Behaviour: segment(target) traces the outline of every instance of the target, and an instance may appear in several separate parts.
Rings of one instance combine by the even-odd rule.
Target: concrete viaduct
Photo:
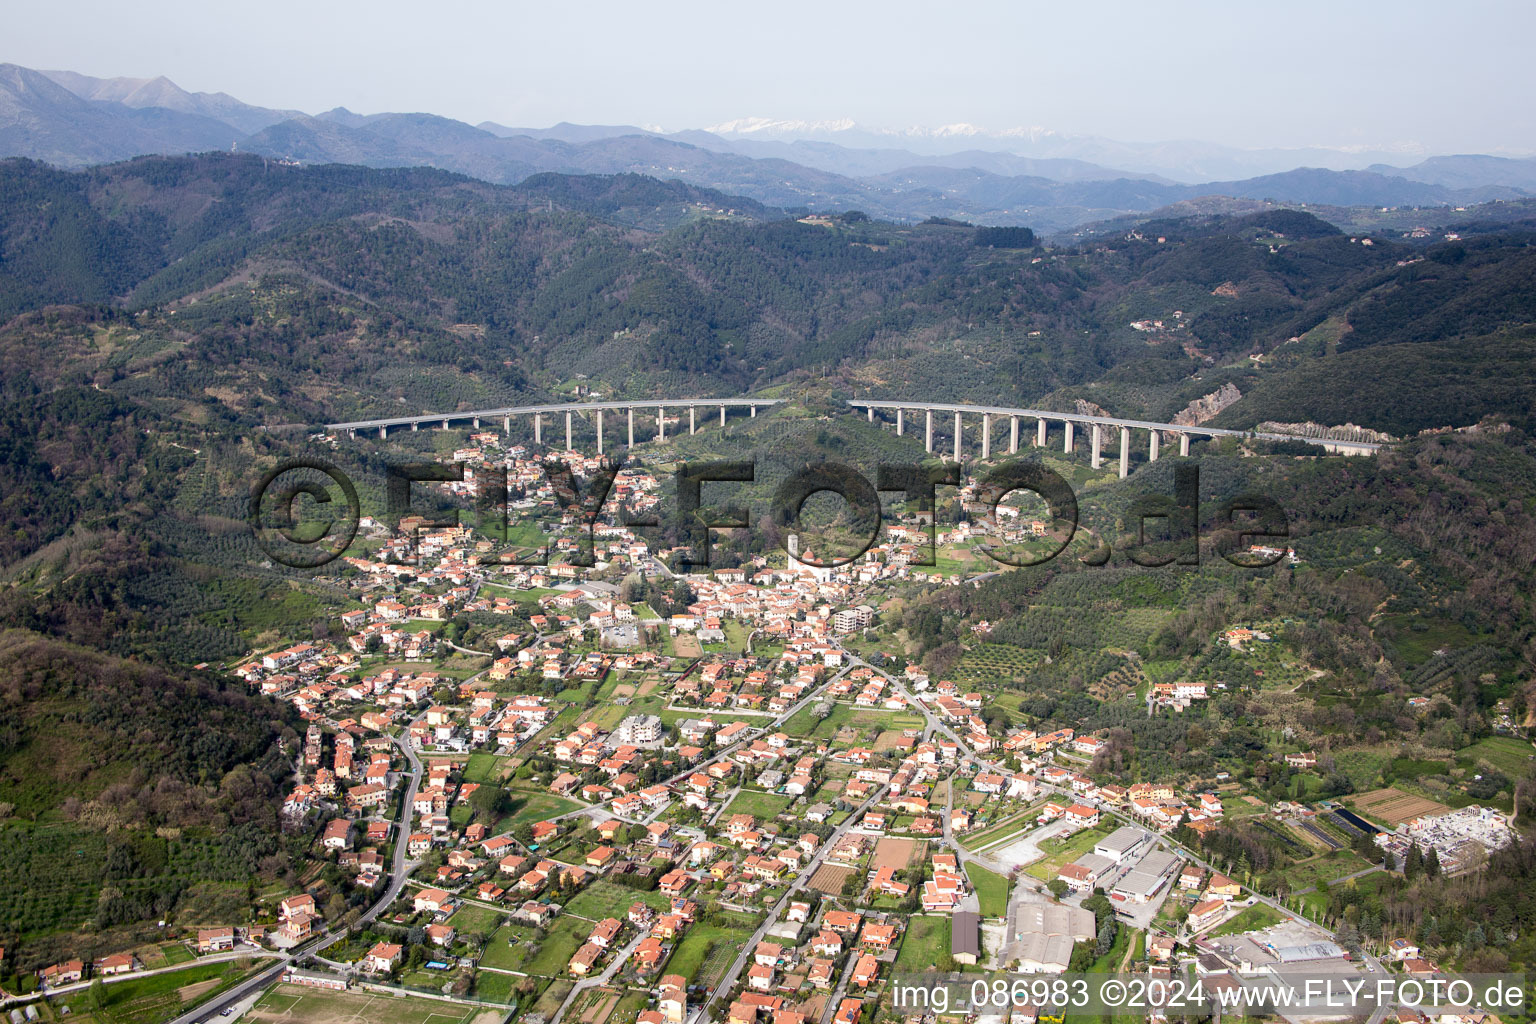
[[[1148,461],[1157,461],[1165,434],[1177,440],[1180,456],[1189,456],[1191,438],[1241,437],[1277,441],[1303,441],[1340,454],[1372,454],[1384,446],[1377,443],[1173,424],[1034,409],[907,401],[850,400],[848,406],[864,412],[871,423],[878,415],[893,417],[897,436],[905,434],[907,411],[922,413],[925,450],[934,452],[934,414],[953,419],[953,460],[963,460],[964,416],[980,416],[980,458],[991,459],[995,421],[1008,421],[1007,452],[1014,455],[1020,448],[1020,420],[1034,420],[1032,446],[1045,447],[1052,422],[1061,424],[1063,452],[1073,452],[1076,429],[1082,427],[1089,439],[1092,468],[1101,468],[1107,432],[1118,431],[1119,476],[1129,475],[1132,431],[1148,432]],[[746,409],[753,418],[759,409],[784,404],[785,399],[741,397],[729,398],[592,402],[536,405],[354,421],[326,425],[326,430],[356,432],[376,430],[383,439],[391,428],[418,430],[424,425],[446,430],[456,422],[478,430],[484,421],[500,421],[504,432],[510,433],[514,418],[531,417],[535,444],[544,444],[544,416],[564,416],[565,448],[573,447],[573,417],[590,413],[595,427],[598,453],[603,454],[605,442],[605,412],[624,413],[628,446],[635,445],[635,412],[654,413],[655,439],[665,441],[669,410],[675,410],[679,427],[685,409],[690,434],[698,432],[701,408],[707,416],[717,410],[721,426],[725,424],[728,409]]]
[[[896,432],[900,437],[905,431],[905,413],[909,410],[923,413],[925,450],[934,452],[934,413],[953,418],[954,461],[963,460],[964,415],[980,416],[981,459],[991,459],[995,419],[1008,421],[1008,454],[1019,452],[1020,419],[1034,419],[1033,446],[1046,446],[1050,422],[1061,422],[1063,452],[1073,452],[1075,428],[1081,424],[1089,435],[1092,467],[1098,469],[1102,464],[1105,435],[1110,428],[1118,431],[1119,476],[1123,478],[1129,475],[1132,430],[1146,430],[1149,434],[1148,451],[1149,461],[1157,461],[1163,434],[1172,434],[1178,439],[1180,456],[1189,456],[1191,437],[1241,437],[1281,441],[1304,441],[1341,454],[1370,454],[1381,448],[1381,444],[1135,420],[1042,410],[923,402],[851,400],[849,406],[865,411],[869,422],[874,422],[877,412],[894,414]]]
[[[449,429],[451,422],[466,423],[473,429],[480,429],[483,420],[493,422],[501,419],[504,433],[510,433],[514,418],[532,417],[535,444],[544,444],[544,416],[564,415],[566,451],[573,447],[573,415],[591,413],[596,430],[598,455],[603,453],[605,441],[605,412],[625,412],[628,446],[635,445],[635,412],[655,412],[656,440],[666,440],[667,410],[686,410],[690,435],[696,432],[699,425],[698,410],[718,411],[720,424],[724,427],[728,408],[747,408],[750,417],[756,418],[758,408],[782,404],[785,399],[739,398],[590,402],[523,406],[405,417],[386,418],[327,424],[326,430],[346,430],[354,439],[359,430],[377,430],[380,438],[386,438],[390,428],[418,430],[424,425]]]

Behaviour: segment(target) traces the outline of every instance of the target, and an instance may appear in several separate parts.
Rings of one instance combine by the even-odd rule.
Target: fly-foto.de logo
[[[921,538],[907,565],[936,566],[934,513],[940,489],[962,486],[958,464],[880,464],[871,478],[849,465],[829,461],[806,464],[777,484],[766,509],[778,546],[801,563],[832,569],[859,559],[878,543],[886,527],[881,494],[898,499],[919,526]],[[610,501],[615,480],[626,466],[623,455],[599,459],[593,471],[579,477],[566,462],[551,457],[542,464],[543,481],[577,536],[569,564],[593,566],[593,529],[606,521],[634,531],[663,530],[676,539],[678,571],[698,571],[710,567],[712,532],[753,529],[753,508],[705,504],[705,485],[756,483],[755,460],[682,463],[673,472],[674,496],[669,510],[639,514]],[[1290,530],[1285,511],[1267,495],[1246,494],[1224,500],[1201,517],[1198,464],[1174,466],[1172,494],[1148,493],[1134,498],[1120,517],[1129,540],[1120,544],[1120,555],[1143,567],[1200,565],[1202,522],[1213,539],[1215,553],[1240,568],[1263,568],[1281,561]],[[321,459],[301,458],[285,461],[264,474],[252,489],[248,518],[257,543],[274,562],[296,568],[319,569],[347,551],[363,519],[357,486],[342,470]],[[1038,461],[1023,459],[996,464],[974,483],[968,504],[985,528],[976,549],[1001,566],[1028,567],[1050,562],[1065,551],[1079,531],[1079,504],[1069,481]],[[414,485],[464,483],[472,470],[478,533],[505,542],[513,527],[508,476],[505,466],[413,461],[385,466],[385,516],[391,525],[413,531],[459,526],[459,508],[426,515],[412,510]],[[823,535],[801,520],[807,501],[826,491],[847,503],[837,556],[816,557]],[[1029,496],[1044,511],[1029,523],[1028,543],[1008,545],[1001,510],[1011,496]],[[479,552],[475,559],[482,565],[548,565],[551,553],[547,542],[532,550]],[[1106,543],[1078,557],[1085,566],[1107,565],[1116,552]]]

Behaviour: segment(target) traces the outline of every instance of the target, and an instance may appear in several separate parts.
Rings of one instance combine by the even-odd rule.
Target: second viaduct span
[[[962,461],[966,416],[980,417],[980,458],[991,459],[995,424],[1007,421],[1007,453],[1014,454],[1020,450],[1020,420],[1033,420],[1034,431],[1028,442],[1037,447],[1046,447],[1052,424],[1060,424],[1063,452],[1072,453],[1079,426],[1088,434],[1092,468],[1101,468],[1107,432],[1118,432],[1119,476],[1129,475],[1133,430],[1148,434],[1148,461],[1157,461],[1165,434],[1178,442],[1180,456],[1189,456],[1191,438],[1237,437],[1273,441],[1301,441],[1341,454],[1372,454],[1384,446],[1375,442],[1238,430],[1034,409],[909,401],[850,400],[849,407],[864,412],[871,423],[878,415],[893,418],[898,436],[905,435],[907,412],[922,413],[925,450],[933,453],[935,414],[952,419],[953,457]],[[535,444],[544,444],[544,416],[564,416],[566,449],[573,447],[573,417],[590,414],[595,427],[599,455],[605,450],[604,413],[624,413],[628,446],[636,444],[635,413],[653,414],[656,441],[664,441],[670,412],[680,425],[685,413],[690,434],[698,432],[701,409],[707,417],[717,411],[720,424],[724,427],[729,409],[744,409],[754,418],[758,410],[786,403],[785,399],[749,397],[620,401],[534,405],[374,419],[328,424],[327,430],[347,430],[354,438],[358,431],[376,431],[384,439],[390,429],[432,427],[447,429],[456,422],[479,430],[483,421],[500,422],[506,434],[511,432],[513,419],[531,418]]]
[[[1060,423],[1064,453],[1073,452],[1076,426],[1083,425],[1089,436],[1092,468],[1099,469],[1102,463],[1106,430],[1118,430],[1119,475],[1123,478],[1129,474],[1132,430],[1148,432],[1148,461],[1158,461],[1163,434],[1171,434],[1177,439],[1181,456],[1189,456],[1191,438],[1239,437],[1275,441],[1302,441],[1342,454],[1371,454],[1383,447],[1380,443],[1186,425],[1033,409],[903,401],[851,400],[848,405],[864,412],[872,423],[878,412],[894,415],[897,436],[905,434],[905,414],[909,411],[922,413],[925,450],[934,451],[934,413],[953,418],[954,460],[962,460],[965,416],[980,416],[981,459],[991,459],[995,420],[1008,422],[1008,454],[1016,454],[1020,446],[1020,420],[1034,420],[1033,446],[1046,447],[1051,423]]]

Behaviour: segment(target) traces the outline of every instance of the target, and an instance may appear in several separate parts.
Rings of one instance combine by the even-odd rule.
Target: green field
[[[855,708],[845,704],[835,704],[826,719],[818,720],[814,712],[817,703],[813,703],[790,718],[782,728],[785,733],[796,738],[832,738],[840,728],[849,727],[862,730],[871,741],[879,731],[894,729],[901,730],[920,727],[923,721],[920,716],[907,713]]]
[[[540,598],[546,595],[556,593],[554,589],[540,588],[535,588],[527,590],[519,590],[487,583],[482,589],[483,593],[488,591],[490,596],[504,596],[523,603],[536,604]]]
[[[1041,842],[1040,847],[1047,855],[1024,869],[1031,876],[1047,881],[1056,878],[1062,866],[1074,861],[1085,853],[1090,852],[1096,842],[1107,834],[1102,828],[1091,828],[1064,839],[1048,839]]]
[[[1230,920],[1208,933],[1206,937],[1214,937],[1237,934],[1264,929],[1279,923],[1285,919],[1279,912],[1264,904],[1256,904],[1243,910]]]
[[[966,850],[975,850],[1024,830],[1034,824],[1032,816],[1028,812],[1010,813],[1000,821],[984,829],[966,834],[959,844]]]
[[[974,863],[966,863],[965,870],[972,886],[975,890],[980,904],[980,913],[985,917],[1000,917],[1006,914],[1009,891],[1009,879]]]
[[[507,759],[484,751],[476,751],[470,755],[463,773],[463,782],[482,784],[499,775],[499,770]]]
[[[585,805],[578,802],[549,794],[513,788],[509,794],[514,810],[495,825],[494,833],[501,833],[520,823],[547,820],[579,809]]]
[[[530,950],[537,939],[537,930],[525,925],[503,925],[492,935],[481,958],[481,965],[508,970],[525,970],[524,965],[531,955]],[[517,938],[517,943],[508,943],[509,938]]]
[[[477,933],[489,934],[494,932],[505,916],[505,912],[494,910],[489,907],[471,904],[462,905],[452,916],[448,922],[462,935]]]
[[[1529,743],[1514,737],[1499,736],[1484,738],[1477,743],[1456,752],[1457,760],[1469,760],[1475,765],[1478,760],[1486,761],[1500,772],[1513,779],[1521,778],[1529,768],[1532,756],[1536,754],[1536,748]]]
[[[771,820],[787,808],[793,801],[793,797],[776,795],[762,792],[744,790],[737,794],[725,811],[725,815],[740,814],[751,814],[761,820]]]
[[[85,1024],[154,1024],[175,1016],[188,1007],[233,984],[246,975],[254,964],[263,964],[267,961],[236,960],[213,963],[195,964],[177,970],[104,985],[101,1006],[94,1008],[91,995],[87,989],[53,1002],[56,1007],[68,1006],[71,1012],[68,1019]],[[184,987],[213,981],[218,983],[187,993],[180,992]]]
[[[599,880],[584,888],[564,905],[563,913],[595,921],[610,917],[623,918],[632,904],[639,901],[656,910],[667,910],[670,906],[670,899],[659,892],[629,889],[609,882]]]
[[[894,968],[895,972],[922,972],[937,966],[943,958],[949,957],[951,938],[951,919],[947,916],[914,915],[907,920],[907,926]]]
[[[539,949],[526,960],[524,969],[527,973],[552,977],[563,974],[572,956],[590,933],[590,923],[579,919],[561,917],[545,933]]]
[[[752,933],[750,929],[725,927],[704,923],[697,923],[689,928],[669,959],[665,968],[667,974],[680,974],[695,983],[713,984],[719,973],[739,952],[740,946]],[[707,977],[699,970],[707,963],[715,977]],[[726,963],[716,965],[723,955]]]

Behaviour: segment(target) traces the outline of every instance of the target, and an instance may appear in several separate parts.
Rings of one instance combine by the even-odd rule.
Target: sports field
[[[413,997],[377,994],[359,990],[341,992],[281,983],[268,991],[243,1019],[268,1024],[416,1024],[498,1024],[505,1011]]]

